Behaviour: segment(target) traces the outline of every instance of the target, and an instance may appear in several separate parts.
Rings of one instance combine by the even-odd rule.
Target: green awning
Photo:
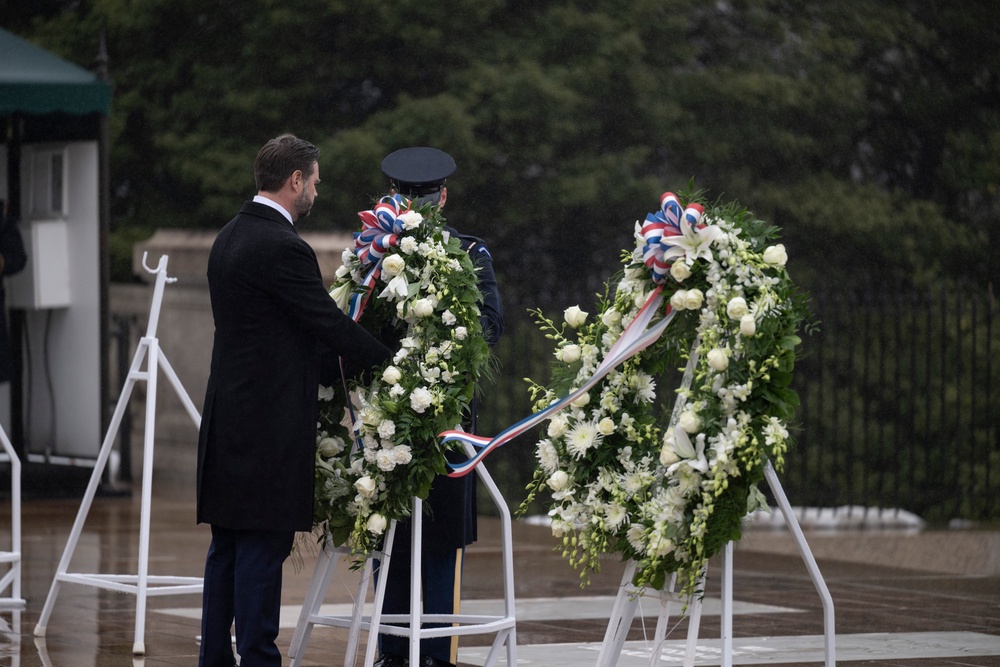
[[[111,91],[109,84],[99,79],[94,74],[0,28],[0,117],[14,113],[41,114],[60,112],[77,115],[96,113],[108,115],[110,105]]]

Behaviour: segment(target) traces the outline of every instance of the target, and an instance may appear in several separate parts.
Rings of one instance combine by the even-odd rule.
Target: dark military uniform
[[[423,551],[453,552],[475,542],[477,538],[475,475],[471,473],[463,477],[455,478],[440,476],[433,481],[430,493],[425,502],[425,514],[422,525]],[[483,296],[481,321],[486,341],[492,347],[498,342],[503,330],[502,305],[492,264],[492,259],[482,239],[473,236],[460,234],[452,228],[448,228],[452,235],[457,237],[477,268],[478,283]],[[393,551],[393,555],[406,555],[410,554],[411,536],[409,522],[397,522]],[[474,433],[476,427],[477,407],[474,401],[468,418],[462,426],[468,431]],[[464,461],[466,457],[452,452],[455,462]]]

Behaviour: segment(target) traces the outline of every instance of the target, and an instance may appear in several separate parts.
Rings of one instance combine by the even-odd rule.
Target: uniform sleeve
[[[486,246],[481,242],[477,242],[470,250],[470,257],[477,268],[478,285],[483,297],[483,302],[481,306],[481,320],[484,337],[490,347],[494,347],[499,341],[504,331],[502,302],[492,264],[492,258]]]

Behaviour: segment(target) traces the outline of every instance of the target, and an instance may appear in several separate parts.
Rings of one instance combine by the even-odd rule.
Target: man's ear
[[[438,209],[442,209],[446,203],[447,197],[447,191],[446,187],[442,187],[440,196],[438,204]]]
[[[305,182],[304,173],[300,170],[296,170],[289,178],[289,184],[293,192],[298,193],[304,188]]]

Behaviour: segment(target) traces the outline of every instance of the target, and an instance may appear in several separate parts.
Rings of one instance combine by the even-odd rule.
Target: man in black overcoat
[[[291,551],[295,532],[312,530],[314,471],[320,370],[325,357],[339,357],[348,376],[381,365],[393,353],[342,312],[325,289],[314,251],[298,234],[294,223],[309,213],[319,181],[318,148],[289,134],[270,140],[260,151],[253,166],[258,193],[219,233],[209,256],[208,277],[215,330],[210,372],[199,437],[197,483],[197,521],[212,525],[212,542],[205,562],[200,667],[233,667],[235,662],[230,630],[235,619],[236,648],[243,667],[280,667],[282,658],[275,644],[279,620],[282,564]]]
[[[464,548],[476,540],[476,508],[475,473],[457,478],[436,476],[424,506],[430,511],[422,519],[422,577],[423,611],[427,614],[458,614]],[[432,203],[441,208],[447,200],[446,180],[457,169],[453,157],[438,149],[429,147],[411,147],[394,151],[383,160],[382,171],[390,180],[392,190],[412,200],[415,207]],[[503,331],[502,304],[492,264],[492,258],[483,240],[447,227],[453,237],[457,237],[477,269],[477,281],[482,297],[480,304],[484,340],[492,347],[499,341]],[[411,531],[409,521],[401,521],[397,524],[382,610],[384,614],[409,613],[411,562]],[[423,639],[420,648],[420,667],[448,667],[457,663],[457,637]],[[383,633],[380,637],[381,655],[374,667],[405,667],[408,663],[408,638]],[[474,401],[465,429],[475,433],[476,405]]]

